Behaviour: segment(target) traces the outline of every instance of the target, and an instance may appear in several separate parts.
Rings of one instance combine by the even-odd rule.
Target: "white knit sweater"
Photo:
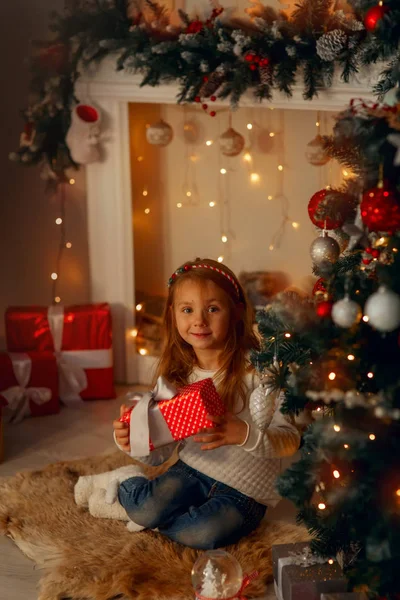
[[[194,442],[193,438],[188,438],[181,446],[179,453],[180,460],[196,470],[233,488],[263,504],[272,507],[276,505],[280,498],[275,489],[275,480],[280,471],[280,458],[292,455],[297,451],[300,441],[300,435],[296,428],[280,410],[283,398],[283,393],[278,399],[270,424],[263,434],[254,424],[248,407],[250,396],[259,383],[258,378],[254,375],[246,375],[245,382],[247,391],[246,406],[236,415],[249,425],[249,434],[246,442],[243,446],[227,445],[211,450],[200,450],[201,443]],[[169,458],[179,442],[174,442],[166,446],[156,449],[147,457],[133,457],[144,463],[154,465],[160,464]],[[188,382],[192,383],[210,377],[215,379],[216,371],[211,371],[195,368]],[[237,399],[238,407],[242,403]]]

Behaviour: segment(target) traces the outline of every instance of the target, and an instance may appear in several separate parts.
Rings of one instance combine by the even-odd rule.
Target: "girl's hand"
[[[115,434],[116,441],[122,450],[129,453],[131,448],[130,447],[130,442],[129,425],[128,423],[124,423],[118,420],[113,420],[113,427]],[[120,418],[126,412],[127,408],[124,404],[120,408]]]
[[[236,445],[241,444],[245,441],[247,434],[247,424],[236,416],[231,413],[227,413],[222,416],[217,416],[207,415],[207,418],[211,420],[215,423],[215,427],[211,428],[207,428],[203,430],[192,439],[197,442],[204,443],[201,447],[202,450],[211,450],[226,445]]]

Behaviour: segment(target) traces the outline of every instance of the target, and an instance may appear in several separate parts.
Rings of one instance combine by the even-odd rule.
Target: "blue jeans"
[[[259,524],[266,512],[266,507],[225,484],[221,483],[178,461],[167,472],[155,479],[150,481],[142,477],[135,477],[125,480],[119,487],[118,498],[131,520],[138,524],[151,529],[158,528],[159,532],[173,540],[191,548],[207,550],[235,543],[255,529]]]

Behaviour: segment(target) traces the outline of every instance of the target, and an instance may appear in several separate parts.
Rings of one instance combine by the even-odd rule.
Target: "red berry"
[[[203,76],[203,80],[204,82],[208,82],[209,81],[209,77],[207,76]]]
[[[371,247],[367,247],[365,250],[366,253],[371,254],[372,254],[372,250],[373,251]]]
[[[245,60],[248,62],[252,62],[254,58],[255,57],[251,54],[248,54],[245,56]]]
[[[256,55],[254,58],[254,62],[256,63],[260,63],[261,62],[261,58],[260,57]]]
[[[216,101],[216,95],[215,97],[214,95],[210,97],[210,99],[212,102]]]
[[[260,64],[264,66],[268,65],[269,63],[269,59],[267,58],[262,58]]]
[[[366,258],[362,259],[362,261],[365,265],[369,265],[372,261],[373,260],[369,258]]]
[[[258,68],[257,67],[255,64],[251,64],[250,67],[251,70],[254,71]]]
[[[379,250],[375,249],[371,251],[371,254],[373,258],[378,258],[380,254]]]
[[[211,117],[215,117],[216,116],[216,112],[215,111],[211,111],[210,114]]]
[[[195,98],[195,102],[198,103],[202,102],[201,101],[201,100],[200,96],[196,96]]]
[[[202,104],[202,108],[205,110],[207,110],[208,106],[207,104]]]
[[[333,303],[329,301],[323,301],[319,303],[318,303],[316,308],[316,312],[319,317],[324,318],[330,317],[332,311]]]

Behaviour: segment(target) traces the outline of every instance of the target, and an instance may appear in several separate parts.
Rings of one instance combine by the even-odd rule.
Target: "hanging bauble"
[[[219,143],[221,151],[223,155],[232,157],[238,155],[243,149],[245,144],[245,140],[243,136],[231,127],[229,127],[219,138]]]
[[[364,192],[362,201],[360,207],[362,220],[365,225],[371,232],[384,231],[397,231],[400,227],[400,199],[396,191],[383,184],[379,183],[377,187]]]
[[[270,387],[266,384],[260,384],[252,393],[249,400],[249,408],[252,419],[258,429],[262,432],[264,432],[271,422],[276,406],[276,400],[279,393],[279,387],[278,389]]]
[[[323,318],[327,318],[331,316],[333,304],[332,302],[325,300],[326,301],[319,302],[316,307],[316,313],[319,317]]]
[[[378,291],[371,295],[366,302],[364,311],[366,316],[368,316],[370,325],[379,331],[384,332],[391,332],[398,328],[400,324],[400,296],[384,286],[380,286]]]
[[[71,115],[71,124],[66,136],[66,142],[72,159],[75,163],[84,165],[99,161],[101,157],[99,145],[100,137],[100,114],[97,108],[91,105],[85,104],[78,104],[73,109]]]
[[[312,296],[316,296],[317,298],[320,296],[324,297],[323,296],[327,293],[326,284],[325,280],[321,277],[315,282],[312,292]]]
[[[396,86],[388,91],[385,95],[383,99],[383,103],[389,106],[393,107],[400,103],[400,101],[398,97],[398,95],[400,91],[399,87]]]
[[[340,250],[339,245],[335,240],[325,233],[323,236],[319,237],[311,244],[310,251],[311,257],[315,265],[319,266],[318,265],[326,261],[332,264],[336,262],[340,254]]]
[[[369,31],[374,31],[377,26],[379,22],[383,17],[388,8],[382,5],[376,5],[378,6],[371,7],[366,13],[364,18],[364,22],[365,28]]]
[[[310,200],[308,206],[308,211],[310,219],[314,224],[321,229],[325,228],[329,230],[340,228],[354,213],[355,209],[354,199],[346,194],[330,189],[322,189],[314,194]]]
[[[329,162],[330,158],[327,154],[323,143],[323,139],[319,134],[315,138],[308,143],[306,148],[305,155],[309,163],[314,166],[323,166]]]
[[[346,250],[349,244],[350,237],[346,232],[339,228],[340,229],[329,230],[329,236],[336,240],[338,242],[341,254]],[[319,228],[316,228],[316,232],[321,235],[323,231]]]
[[[160,121],[148,126],[146,129],[146,138],[149,143],[156,146],[165,147],[172,141],[173,137],[173,129],[169,124],[162,120]]]
[[[193,566],[191,573],[192,583],[195,593],[196,599],[201,597],[213,599],[232,598],[237,596],[242,587],[243,579],[243,575],[241,567],[237,559],[227,552],[223,550],[209,550],[202,553],[197,559]]]
[[[359,304],[353,301],[346,295],[342,300],[335,302],[332,308],[332,319],[337,326],[344,328],[349,328],[356,324],[360,322],[362,315],[362,310]]]

